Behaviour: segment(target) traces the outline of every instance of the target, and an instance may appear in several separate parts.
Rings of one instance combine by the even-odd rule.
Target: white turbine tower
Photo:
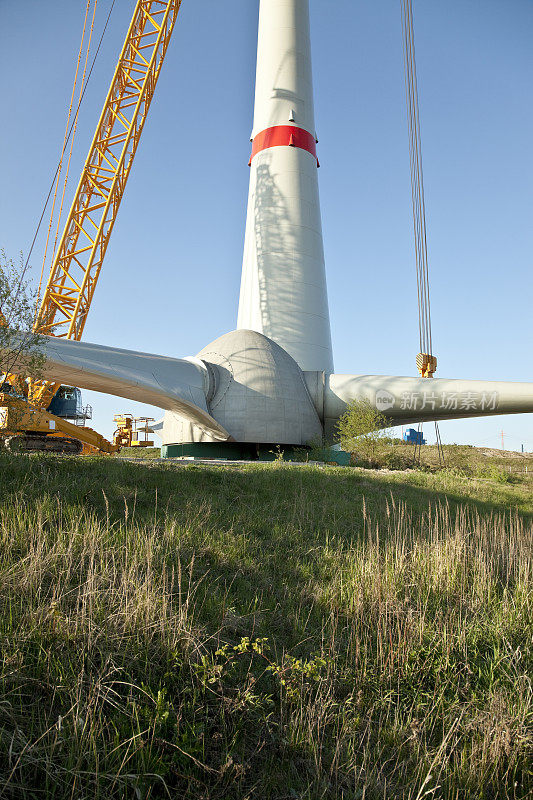
[[[254,121],[252,135],[251,171],[241,288],[237,328],[254,330],[274,340],[294,358],[302,370],[333,372],[333,363],[318,188],[316,137],[314,113],[308,0],[262,0],[260,5]]]
[[[351,399],[366,398],[396,424],[492,415],[533,412],[533,384],[366,375],[334,375],[333,368],[318,190],[310,48],[308,0],[260,0],[260,14],[254,128],[252,134],[251,177],[237,330],[220,337],[193,358],[177,359],[43,336],[43,349],[47,358],[42,377],[153,404],[167,410],[159,431],[166,455],[222,455],[249,456],[271,450],[273,445],[300,446],[325,433],[329,435]]]

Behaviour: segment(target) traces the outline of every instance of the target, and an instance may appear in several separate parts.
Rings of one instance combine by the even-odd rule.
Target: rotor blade
[[[333,374],[326,377],[323,395],[324,421],[335,422],[345,411],[350,400],[366,399],[395,424],[408,424],[416,422],[448,420],[504,414],[515,414],[533,412],[533,383],[486,381],[455,379],[360,375],[339,375]],[[306,379],[311,391],[316,389],[317,381],[307,377],[314,373],[306,373]]]
[[[203,361],[194,358],[178,359],[66,339],[43,336],[39,339],[42,345],[41,350],[46,360],[40,377],[83,388],[115,395],[148,404],[183,415],[217,439],[226,440],[230,435],[208,412],[206,400],[209,390],[209,373]]]

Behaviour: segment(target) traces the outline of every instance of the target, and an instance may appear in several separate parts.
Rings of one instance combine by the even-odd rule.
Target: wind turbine
[[[163,455],[247,455],[279,445],[286,447],[306,445],[318,436],[330,434],[349,401],[365,397],[394,424],[533,412],[533,384],[370,375],[344,375],[334,374],[319,200],[317,144],[314,117],[308,0],[260,0],[254,123],[251,138],[250,183],[237,329],[218,338],[192,358],[179,359],[43,336],[44,377],[156,405],[167,411],[157,430],[163,441]]]

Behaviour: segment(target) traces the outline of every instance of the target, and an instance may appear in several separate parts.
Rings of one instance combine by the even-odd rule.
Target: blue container
[[[404,433],[403,438],[406,443],[410,444],[423,445],[427,444],[427,441],[423,438],[423,434],[422,432],[412,428],[408,428]]]

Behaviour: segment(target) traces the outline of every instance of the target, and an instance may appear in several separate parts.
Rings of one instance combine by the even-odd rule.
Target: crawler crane
[[[83,332],[109,241],[181,4],[181,0],[138,0],[79,182],[49,274],[33,328],[36,332],[52,336],[80,340]],[[74,425],[50,412],[50,405],[60,388],[58,383],[12,375],[4,378],[14,391],[0,393],[0,430],[8,449],[20,451],[46,450],[75,453],[86,451],[116,452],[119,448],[88,427]],[[88,0],[87,10],[93,1]]]

